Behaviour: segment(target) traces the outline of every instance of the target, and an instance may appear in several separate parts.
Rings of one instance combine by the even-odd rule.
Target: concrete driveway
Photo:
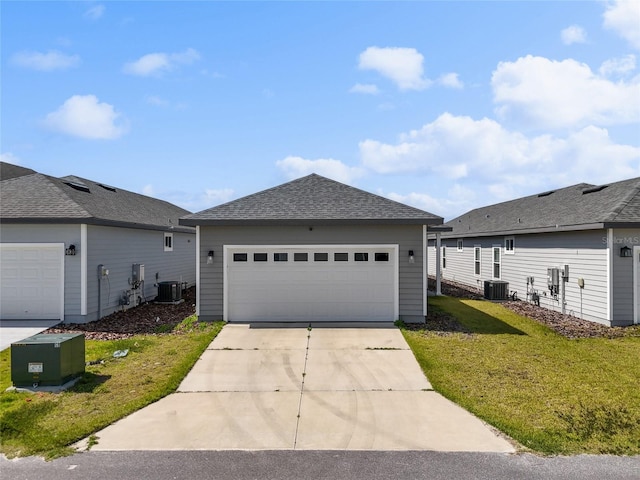
[[[0,351],[10,347],[11,344],[40,333],[60,323],[60,320],[0,320]]]
[[[514,452],[512,445],[495,433],[478,419],[432,390],[400,332],[394,327],[371,326],[354,328],[319,326],[315,328],[236,325],[226,325],[181,384],[178,391],[97,433],[98,443],[91,450],[277,450],[281,449],[330,450],[424,450],[492,452]]]

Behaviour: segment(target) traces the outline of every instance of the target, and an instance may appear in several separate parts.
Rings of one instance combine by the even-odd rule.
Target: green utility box
[[[11,377],[14,387],[52,386],[61,386],[70,380],[83,374],[85,370],[85,339],[84,334],[39,334],[11,344]]]

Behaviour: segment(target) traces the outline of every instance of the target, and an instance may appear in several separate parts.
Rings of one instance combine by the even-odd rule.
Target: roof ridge
[[[96,216],[91,213],[82,205],[75,200],[70,196],[51,179],[56,180],[64,182],[64,179],[55,177],[39,173],[35,173],[43,177],[58,191],[64,196],[64,198],[71,202],[84,213],[87,217],[92,218]]]
[[[640,193],[640,177],[630,180],[636,182],[635,188],[634,188],[624,197],[620,201],[605,218],[605,221],[613,221],[616,217],[620,215],[624,209],[631,201],[635,197]],[[620,181],[615,183],[621,183]]]

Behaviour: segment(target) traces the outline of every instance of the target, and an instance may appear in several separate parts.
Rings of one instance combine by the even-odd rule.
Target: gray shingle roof
[[[179,222],[184,225],[304,225],[312,221],[317,224],[441,224],[444,219],[435,215],[338,182],[313,174],[182,218]]]
[[[167,202],[77,177],[56,178],[38,173],[32,173],[1,180],[0,185],[0,220],[4,223],[81,223],[125,226],[130,227],[185,231],[192,231],[192,228],[179,226],[179,218],[191,212]],[[7,164],[1,164],[3,172]]]
[[[34,170],[23,167],[16,165],[4,162],[0,162],[0,181],[25,175],[36,173]]]
[[[521,198],[472,210],[446,223],[452,229],[451,233],[442,234],[443,237],[460,237],[554,231],[563,230],[577,230],[615,227],[640,227],[640,177],[598,186],[584,183]]]

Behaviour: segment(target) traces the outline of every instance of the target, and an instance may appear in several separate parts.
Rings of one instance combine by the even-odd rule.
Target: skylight
[[[116,192],[117,191],[116,188],[105,184],[97,184],[104,189],[112,192]]]
[[[599,186],[591,187],[584,190],[583,189],[582,195],[598,192],[608,187],[608,185],[601,185]]]
[[[77,190],[85,192],[90,193],[90,191],[89,187],[85,184],[81,182],[73,181],[69,181],[71,182],[65,182],[66,184],[67,185]]]
[[[552,190],[550,191],[544,192],[537,195],[539,197],[545,197],[550,195],[554,193],[556,191]]]

